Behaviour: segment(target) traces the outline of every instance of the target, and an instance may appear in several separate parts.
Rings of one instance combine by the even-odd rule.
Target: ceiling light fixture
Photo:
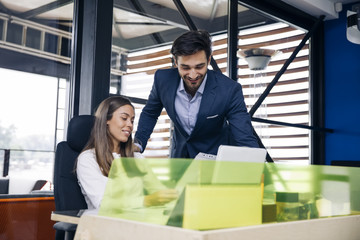
[[[251,48],[253,49],[239,50],[237,53],[238,57],[241,58],[245,59],[249,66],[250,70],[254,70],[257,71],[266,69],[271,59],[271,58],[280,53],[282,52],[280,51],[269,49],[255,48]]]

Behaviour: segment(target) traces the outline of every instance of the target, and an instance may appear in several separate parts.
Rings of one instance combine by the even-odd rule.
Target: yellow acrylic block
[[[203,230],[210,229],[214,229],[244,226],[262,224],[262,192],[260,184],[255,184],[253,185],[187,185],[185,189],[184,211],[183,218],[183,228]]]

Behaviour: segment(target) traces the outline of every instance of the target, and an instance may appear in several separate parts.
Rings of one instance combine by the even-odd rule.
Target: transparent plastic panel
[[[216,229],[281,222],[295,221],[351,215],[360,213],[360,187],[357,183],[360,179],[360,168],[309,165],[305,166],[297,166],[284,164],[182,159],[114,159],[109,176],[108,182],[99,213],[101,215],[157,224],[174,226],[191,229],[202,230]],[[153,199],[149,205],[147,199]]]

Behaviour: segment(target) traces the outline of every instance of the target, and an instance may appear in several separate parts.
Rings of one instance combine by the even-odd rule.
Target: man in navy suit
[[[205,31],[188,31],[174,41],[171,51],[177,68],[158,70],[155,74],[154,83],[147,102],[141,113],[135,138],[143,151],[152,132],[159,116],[164,106],[174,125],[174,130],[171,143],[171,158],[193,158],[200,152],[212,154],[216,154],[220,145],[228,145],[258,147],[257,140],[253,134],[250,117],[245,104],[241,85],[222,74],[208,69],[211,58],[211,42],[210,35]]]

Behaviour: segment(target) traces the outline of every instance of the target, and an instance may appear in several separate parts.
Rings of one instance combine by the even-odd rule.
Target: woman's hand
[[[148,207],[151,206],[156,206],[163,205],[177,198],[178,196],[178,194],[176,190],[174,189],[164,189],[166,190],[161,190],[152,194],[144,196],[144,206]]]

